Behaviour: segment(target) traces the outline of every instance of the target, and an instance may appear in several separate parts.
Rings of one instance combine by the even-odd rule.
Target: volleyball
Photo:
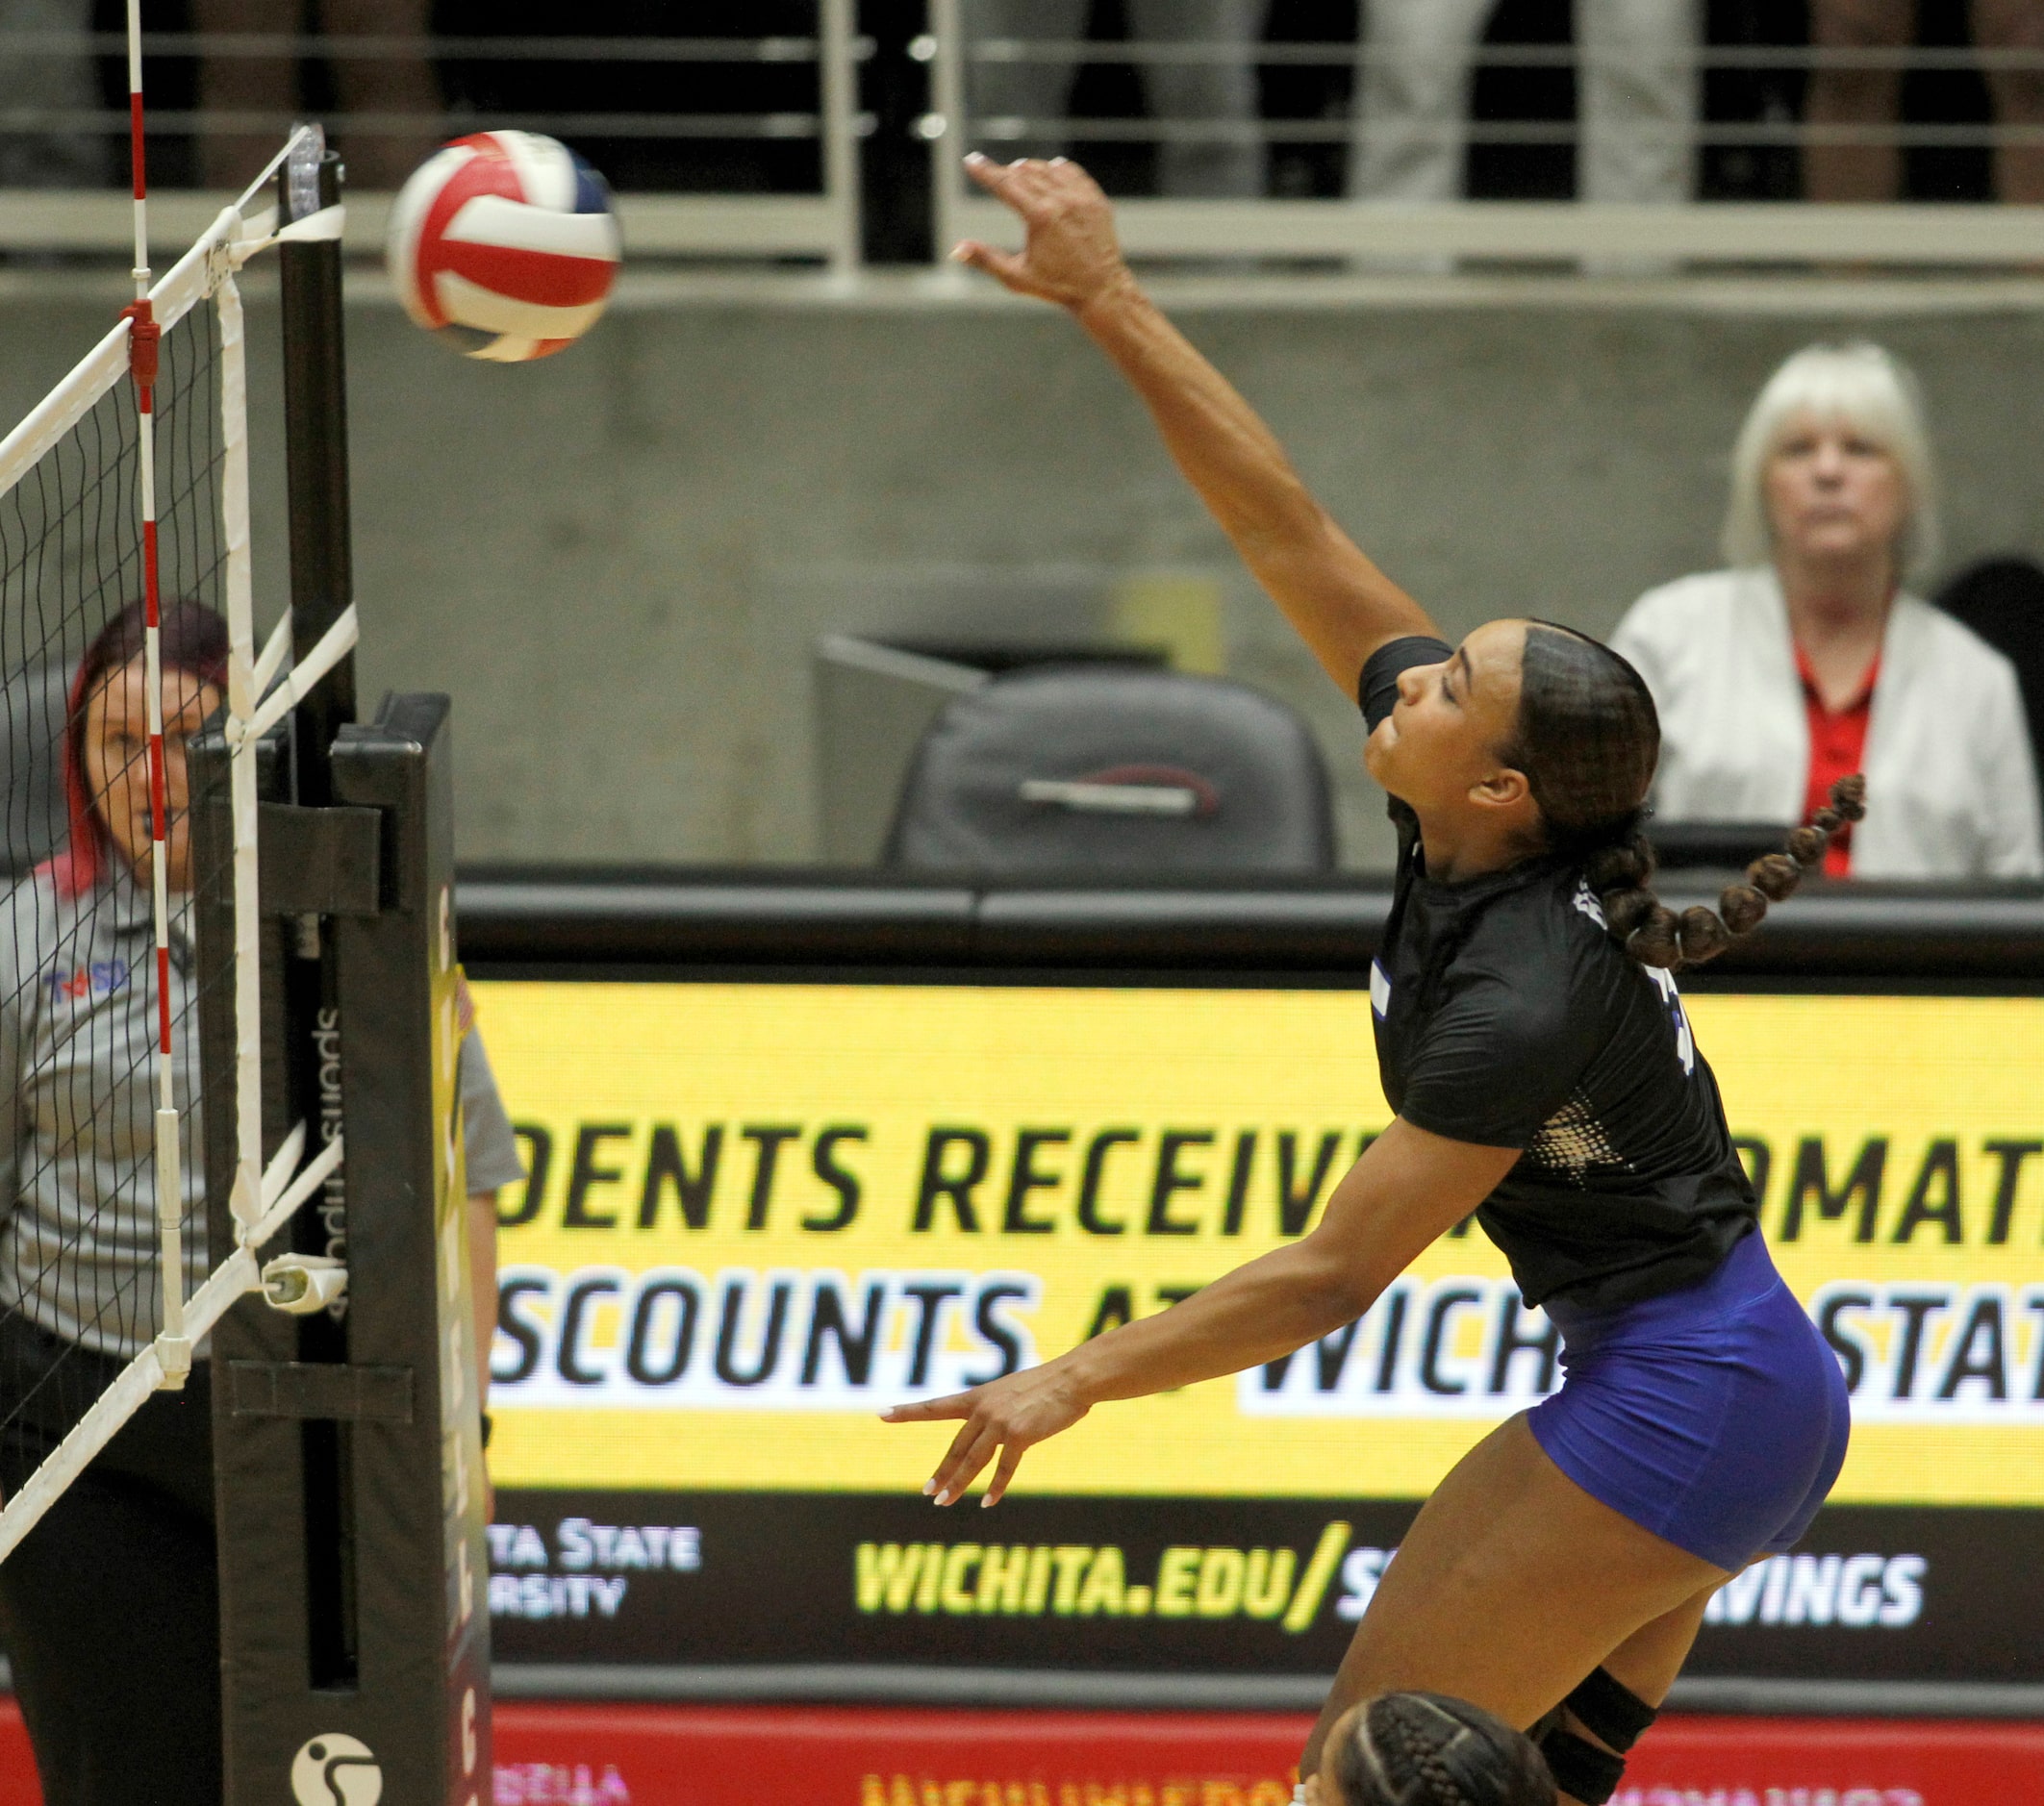
[[[621,258],[621,240],[607,184],[592,166],[551,137],[508,130],[469,135],[447,143],[416,170],[395,198],[389,229],[388,266],[411,319],[472,358],[510,364],[548,356],[579,338],[602,314]]]

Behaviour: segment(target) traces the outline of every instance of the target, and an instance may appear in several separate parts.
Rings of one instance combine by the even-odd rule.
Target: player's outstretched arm
[[[1154,1393],[1248,1368],[1291,1352],[1356,1318],[1425,1247],[1475,1210],[1512,1167],[1519,1151],[1451,1141],[1398,1120],[1378,1139],[1334,1189],[1319,1227],[1301,1241],[1246,1264],[1169,1310],[1095,1339],[1047,1363],[946,1398],[899,1406],[882,1415],[890,1421],[963,1420],[926,1490],[941,1505],[954,1502],[997,1455],[999,1460],[982,1503],[997,1503],[1026,1449],[1080,1420],[1096,1403]]]
[[[972,176],[1023,218],[1027,233],[1024,250],[1013,255],[969,239],[952,254],[1020,292],[1051,301],[1070,310],[1146,402],[1173,459],[1248,564],[1346,694],[1353,699],[1365,659],[1388,639],[1437,632],[1423,609],[1371,562],[1312,497],[1271,431],[1211,364],[1188,342],[1143,293],[1120,254],[1110,202],[1082,167],[1063,160],[1001,164],[975,154],[966,161]]]

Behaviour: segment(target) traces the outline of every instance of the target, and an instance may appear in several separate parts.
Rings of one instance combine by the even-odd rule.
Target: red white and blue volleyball
[[[389,228],[388,265],[410,318],[471,358],[510,364],[548,356],[586,333],[604,310],[621,260],[621,239],[608,186],[592,166],[551,137],[510,130],[473,134],[449,142],[416,170],[395,198]]]

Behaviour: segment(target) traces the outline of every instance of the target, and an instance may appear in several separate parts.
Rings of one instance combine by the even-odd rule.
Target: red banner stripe
[[[146,189],[144,156],[143,103],[141,91],[138,88],[131,92],[131,140],[134,188],[134,199],[145,199]]]
[[[494,1711],[494,1799],[504,1806],[686,1800],[693,1806],[753,1806],[765,1793],[791,1806],[921,1806],[929,1800],[1077,1806],[1113,1800],[1244,1806],[1289,1795],[1290,1770],[1311,1721],[1305,1715],[1087,1714],[563,1705],[499,1700]],[[1620,1801],[1729,1806],[1740,1803],[1965,1806],[2033,1801],[2044,1752],[2044,1727],[2022,1723],[1670,1718],[1650,1731],[1628,1763]],[[35,1766],[15,1702],[0,1694],[0,1806],[41,1806]]]
[[[500,1701],[494,1713],[495,1800],[502,1806],[686,1800],[690,1806],[751,1806],[767,1795],[794,1806],[1288,1806],[1297,1758],[1311,1721],[1304,1715],[957,1711],[813,1707],[737,1708],[543,1704]],[[1967,1806],[2035,1801],[2044,1727],[2021,1723],[1668,1718],[1648,1733],[1631,1756],[1615,1806]]]

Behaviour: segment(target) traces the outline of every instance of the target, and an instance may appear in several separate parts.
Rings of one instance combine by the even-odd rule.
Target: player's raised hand
[[[957,1394],[893,1407],[880,1415],[889,1422],[963,1420],[950,1447],[923,1490],[940,1507],[955,1503],[998,1452],[998,1461],[981,1503],[989,1508],[1000,1500],[1027,1448],[1068,1428],[1087,1415],[1090,1406],[1057,1363],[1023,1370]]]
[[[964,240],[950,253],[954,260],[986,271],[1012,290],[1076,310],[1131,279],[1115,233],[1112,204],[1087,171],[1069,160],[1025,160],[1004,164],[973,152],[964,162],[972,178],[1020,215],[1027,228],[1023,251],[1010,254],[973,239]]]

